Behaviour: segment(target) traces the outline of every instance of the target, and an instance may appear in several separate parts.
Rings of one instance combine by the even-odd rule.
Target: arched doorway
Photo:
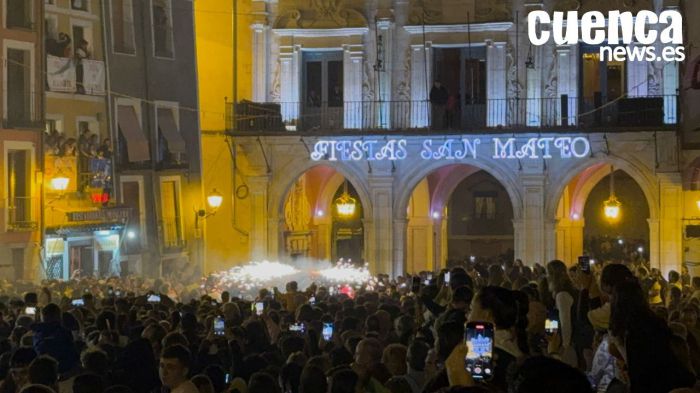
[[[623,169],[618,169],[606,163],[598,163],[587,168],[573,178],[564,189],[557,208],[556,247],[556,257],[570,264],[575,263],[579,255],[588,255],[599,261],[649,261],[651,248],[650,239],[650,205],[644,191],[636,179]],[[613,193],[620,203],[619,214],[616,218],[605,215],[604,205]]]
[[[318,165],[307,170],[294,180],[288,190],[281,206],[280,222],[281,242],[281,258],[299,259],[303,258],[334,261],[340,258],[351,259],[360,263],[364,258],[364,229],[362,221],[365,214],[361,197],[351,182],[332,166]],[[353,207],[351,212],[340,212],[336,202],[342,197],[349,198]]]
[[[503,185],[490,173],[475,166],[463,164],[455,164],[438,168],[427,175],[415,186],[409,200],[407,211],[406,244],[406,262],[405,271],[412,273],[424,270],[434,270],[456,262],[473,258],[496,259],[513,257],[514,241],[513,221],[514,217],[513,207],[509,193]]]

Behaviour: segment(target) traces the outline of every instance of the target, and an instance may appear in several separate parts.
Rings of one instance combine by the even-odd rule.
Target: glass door
[[[303,122],[302,126],[306,129],[337,129],[342,128],[344,122],[343,65],[342,51],[318,51],[316,52],[303,52],[302,118]]]

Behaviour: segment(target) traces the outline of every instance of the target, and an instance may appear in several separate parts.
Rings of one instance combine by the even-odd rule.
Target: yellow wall
[[[250,229],[249,220],[249,199],[236,200],[233,191],[231,155],[223,134],[226,127],[224,101],[226,96],[230,102],[233,97],[233,8],[232,1],[212,0],[196,0],[195,5],[195,26],[199,87],[200,117],[202,136],[202,163],[205,194],[215,188],[224,195],[224,201],[219,211],[205,221],[206,253],[204,267],[205,273],[231,267],[232,265],[244,263],[249,260],[249,239],[245,233]],[[253,20],[250,0],[242,0],[238,2],[237,33],[237,80],[238,100],[251,98],[252,80],[252,58],[250,54],[252,41],[250,26]],[[233,203],[237,203],[235,219],[234,224]],[[244,158],[239,155],[238,164],[243,165]],[[241,185],[243,181],[238,175],[237,184]]]

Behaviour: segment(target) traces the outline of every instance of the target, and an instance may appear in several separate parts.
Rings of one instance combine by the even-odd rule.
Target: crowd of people
[[[53,280],[36,285],[4,283],[0,289],[0,393],[39,392],[305,393],[536,392],[649,392],[693,392],[700,369],[700,278],[671,271],[667,277],[643,264],[597,263],[587,266],[556,261],[530,267],[518,260],[489,265],[468,261],[446,270],[394,278],[381,274],[369,283],[344,292],[335,286],[299,288],[290,281],[283,292],[275,288],[260,288],[256,300],[245,300],[232,295],[236,290],[208,294],[206,285],[131,277],[103,279],[77,278],[68,282]],[[489,377],[476,379],[466,366],[465,325],[494,326]]]

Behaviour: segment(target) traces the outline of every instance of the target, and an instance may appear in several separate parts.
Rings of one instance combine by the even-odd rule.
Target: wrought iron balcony
[[[15,197],[7,199],[7,230],[16,232],[27,231],[34,231],[38,229],[37,221],[33,219],[32,212],[36,198],[30,197]]]
[[[318,103],[312,106],[297,102],[285,103],[257,103],[246,101],[227,105],[227,130],[234,135],[298,134],[311,135],[345,134],[359,132],[381,134],[411,131],[435,133],[482,133],[507,131],[516,132],[529,132],[534,130],[557,131],[616,131],[673,129],[678,121],[678,95],[625,97],[612,100],[602,96],[586,98],[569,97],[528,99],[524,98],[492,99],[458,103],[451,108],[426,101],[371,101],[345,102],[336,106],[326,103]]]

